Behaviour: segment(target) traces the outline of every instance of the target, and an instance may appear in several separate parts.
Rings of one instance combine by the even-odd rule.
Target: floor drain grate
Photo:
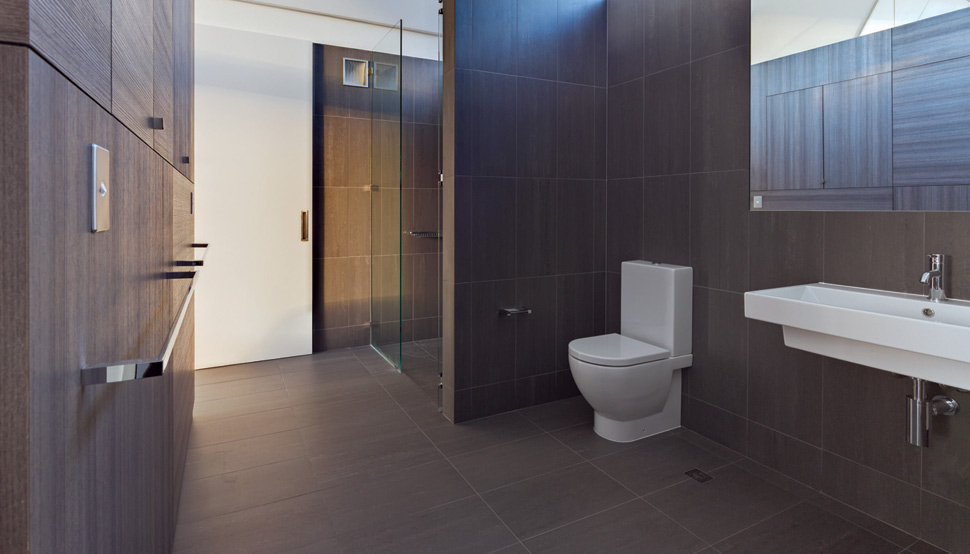
[[[693,479],[698,482],[703,483],[711,480],[714,478],[709,475],[698,469],[693,469],[684,473]]]

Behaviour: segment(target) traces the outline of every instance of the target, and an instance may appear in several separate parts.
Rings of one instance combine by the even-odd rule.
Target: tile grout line
[[[401,410],[407,418],[408,418],[449,465],[475,494],[478,498],[491,512],[502,525],[506,528],[519,545],[526,549],[527,552],[531,552],[524,544],[520,538],[516,535],[508,525],[485,500],[451,461],[431,439],[424,430],[390,393],[382,383],[378,383],[384,391]]]

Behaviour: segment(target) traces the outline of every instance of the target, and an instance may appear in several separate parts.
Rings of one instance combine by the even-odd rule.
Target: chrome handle
[[[170,330],[158,357],[154,359],[122,361],[108,364],[99,364],[91,365],[81,368],[80,377],[82,386],[119,382],[162,376],[169,362],[189,305],[194,294],[201,269],[193,272],[186,272],[192,279],[188,290],[179,310],[174,324]],[[192,244],[191,248],[205,248],[201,261],[203,262],[208,251],[208,244]]]
[[[531,309],[526,307],[515,307],[513,308],[500,308],[499,315],[507,317],[515,315],[529,314],[533,313]]]
[[[416,238],[441,238],[441,231],[420,231],[412,230],[410,231],[405,231],[404,234],[409,235]]]

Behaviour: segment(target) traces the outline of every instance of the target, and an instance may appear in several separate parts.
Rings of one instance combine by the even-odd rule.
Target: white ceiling
[[[965,8],[970,7],[970,0],[815,0],[805,1],[783,0],[752,0],[752,64],[757,63],[834,43]]]
[[[404,28],[438,34],[438,11],[440,7],[438,0],[252,0],[258,3],[296,9],[305,11],[391,26],[399,20],[403,20]]]

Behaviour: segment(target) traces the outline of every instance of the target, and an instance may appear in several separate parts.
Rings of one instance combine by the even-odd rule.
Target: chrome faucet
[[[927,257],[930,259],[930,270],[924,273],[920,280],[921,283],[930,287],[927,296],[930,301],[939,302],[947,300],[944,289],[945,285],[945,255],[941,254],[932,254]]]

